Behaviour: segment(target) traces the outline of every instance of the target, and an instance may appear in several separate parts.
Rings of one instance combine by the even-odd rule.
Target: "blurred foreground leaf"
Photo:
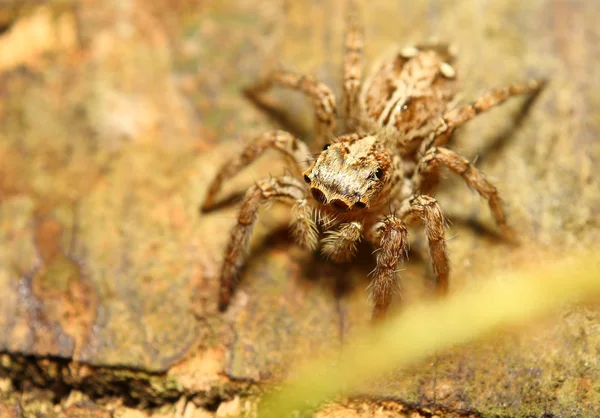
[[[334,396],[351,391],[395,367],[406,366],[421,360],[442,349],[483,337],[503,325],[522,324],[569,303],[593,298],[600,294],[600,262],[597,253],[550,264],[534,273],[528,272],[513,273],[488,280],[477,290],[462,293],[437,303],[413,308],[390,320],[384,325],[365,334],[333,357],[317,360],[299,373],[297,379],[287,384],[284,389],[265,398],[260,416],[281,417],[294,411],[312,408]]]

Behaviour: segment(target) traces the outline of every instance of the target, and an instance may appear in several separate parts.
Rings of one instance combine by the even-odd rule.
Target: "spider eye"
[[[306,183],[310,183],[311,181],[310,177],[309,176],[305,174],[304,176],[304,180]]]
[[[366,203],[362,202],[363,201],[359,201],[355,203],[355,207],[362,209],[364,209],[366,207]]]
[[[384,171],[380,168],[378,168],[375,172],[375,177],[376,175],[377,179],[381,179],[383,177],[384,173]]]
[[[332,144],[325,144],[322,149],[323,151],[327,150],[330,146]]]
[[[310,189],[312,195],[318,203],[325,204],[327,203],[327,198],[324,193],[320,190],[314,187]]]

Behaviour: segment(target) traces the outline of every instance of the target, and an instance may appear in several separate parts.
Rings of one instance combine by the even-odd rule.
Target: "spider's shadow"
[[[321,285],[334,299],[338,300],[353,292],[356,288],[365,289],[371,284],[372,278],[371,274],[376,264],[376,258],[373,252],[375,248],[370,243],[363,241],[358,245],[357,252],[353,259],[345,263],[335,263],[322,256],[319,251],[299,250],[305,252],[306,256],[298,256],[294,249],[298,248],[291,235],[287,226],[282,226],[267,234],[248,256],[248,260],[261,259],[275,248],[282,249],[291,254],[291,259],[297,261],[301,269],[297,281]],[[420,252],[409,249],[408,257],[404,264],[425,262]],[[240,272],[240,283],[244,282],[246,273],[245,268]]]
[[[495,229],[489,227],[483,223],[475,216],[459,216],[451,214],[448,214],[447,218],[451,223],[453,225],[458,225],[471,230],[481,237],[488,239],[495,244],[502,245],[514,245],[517,243],[511,241],[504,237]]]
[[[223,199],[218,200],[214,205],[207,209],[205,209],[200,205],[199,210],[200,215],[218,211],[232,206],[240,202],[244,195],[244,191],[240,191],[232,193]]]
[[[255,94],[249,89],[245,89],[243,92],[245,97],[258,109],[266,115],[273,124],[299,138],[310,138],[311,136],[310,128],[306,127],[298,118],[296,118],[288,112],[270,96],[261,94]]]
[[[368,275],[374,266],[374,258],[371,254],[373,249],[369,244],[360,243],[357,255],[350,264],[340,265],[330,262],[320,255],[318,251],[299,250],[290,233],[289,227],[283,225],[269,232],[252,250],[248,256],[248,260],[261,259],[275,249],[285,250],[290,255],[292,262],[297,262],[300,267],[297,281],[320,285],[336,299],[342,298],[354,289],[354,285],[368,284]],[[246,267],[240,273],[240,284],[245,280]],[[364,277],[360,283],[354,283],[354,277]]]

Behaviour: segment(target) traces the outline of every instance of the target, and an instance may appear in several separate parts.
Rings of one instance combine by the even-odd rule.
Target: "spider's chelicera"
[[[437,184],[439,167],[446,167],[463,178],[467,184],[487,200],[497,225],[505,236],[512,237],[496,188],[469,161],[445,147],[453,130],[484,111],[500,104],[514,95],[534,94],[542,88],[544,80],[531,80],[493,89],[468,105],[456,106],[455,99],[458,89],[454,48],[439,42],[399,49],[379,63],[369,77],[362,81],[361,59],[363,44],[362,30],[352,15],[345,42],[344,75],[342,109],[343,135],[333,136],[338,112],[335,97],[327,86],[313,78],[285,71],[275,71],[248,90],[256,97],[272,86],[280,86],[303,92],[313,99],[315,108],[314,148],[320,153],[314,158],[306,144],[285,131],[268,131],[250,143],[240,154],[224,165],[210,187],[203,206],[204,211],[210,210],[223,183],[253,161],[267,149],[277,149],[290,159],[297,177],[289,175],[259,180],[244,196],[237,223],[233,228],[221,270],[219,304],[221,311],[228,307],[245,256],[245,252],[260,205],[277,199],[293,205],[292,233],[299,244],[308,249],[316,249],[320,243],[322,253],[336,262],[347,261],[355,254],[357,243],[364,238],[378,248],[371,286],[374,319],[381,319],[387,310],[396,284],[396,273],[408,253],[407,225],[417,221],[423,225],[436,278],[437,293],[444,295],[448,289],[449,266],[444,236],[445,222],[440,206],[433,196]]]

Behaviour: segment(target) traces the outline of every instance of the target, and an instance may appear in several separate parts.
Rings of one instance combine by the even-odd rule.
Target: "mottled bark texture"
[[[304,140],[315,115],[303,95],[277,88],[264,101],[284,108],[275,118],[257,109],[241,92],[277,62],[326,83],[342,97],[345,1],[331,0],[320,2],[235,1],[91,1],[81,2],[30,2],[22,12],[12,12],[15,1],[0,5],[5,30],[0,37],[0,332],[1,375],[38,382],[61,381],[66,387],[168,404],[184,394],[210,404],[218,394],[233,394],[284,376],[290,365],[348,340],[370,317],[366,288],[375,257],[368,245],[360,246],[357,260],[343,269],[295,246],[288,233],[289,208],[274,207],[257,224],[240,282],[227,314],[217,313],[218,271],[239,207],[234,204],[200,216],[198,209],[218,168],[248,140],[270,130],[283,128]],[[370,64],[393,43],[409,46],[435,35],[459,46],[456,68],[467,104],[486,90],[528,78],[547,77],[550,83],[530,106],[518,98],[457,128],[451,149],[471,161],[493,182],[504,200],[508,222],[517,231],[521,246],[511,246],[498,237],[486,204],[457,177],[442,169],[437,199],[450,223],[447,233],[452,275],[450,293],[475,285],[481,277],[546,259],[546,253],[563,254],[600,243],[600,185],[596,172],[600,157],[600,30],[596,1],[485,1],[481,0],[398,2],[375,0],[363,3],[360,17],[365,25],[365,62]],[[600,312],[596,307],[568,308],[522,333],[503,333],[493,340],[452,350],[407,371],[396,372],[367,391],[369,396],[455,413],[491,416],[598,416],[600,371],[598,354]],[[422,232],[408,230],[412,248],[400,274],[404,306],[419,303],[434,292]],[[241,194],[262,177],[285,173],[275,167],[280,156],[265,155],[224,189],[220,198]],[[0,410],[19,417],[19,402],[10,397]],[[25,387],[1,381],[0,397]],[[52,396],[45,392],[46,409],[54,412]],[[348,92],[354,77],[347,72]]]

